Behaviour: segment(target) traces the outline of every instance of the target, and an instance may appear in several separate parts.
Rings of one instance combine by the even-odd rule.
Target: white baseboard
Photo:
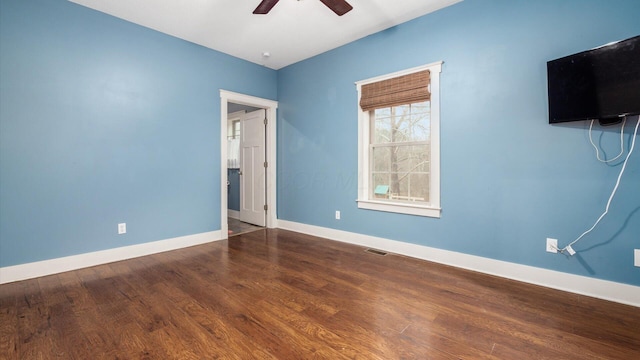
[[[234,219],[240,220],[240,212],[235,210],[228,209],[227,212],[227,216]]]
[[[29,279],[113,262],[192,246],[220,240],[228,238],[222,235],[220,230],[210,232],[190,235],[163,240],[111,249],[76,255],[0,268],[0,284]]]
[[[354,244],[439,263],[542,286],[634,306],[640,307],[640,287],[545,269],[445,250],[371,236],[316,226],[282,220],[277,221],[279,228],[348,243]]]
[[[360,234],[282,220],[278,220],[277,227],[283,229],[381,250],[480,272],[547,287],[639,307],[640,307],[640,287],[513,263],[419,245]],[[219,231],[209,232],[83,254],[0,268],[0,284],[29,279],[103,264],[187,247],[225,239]]]

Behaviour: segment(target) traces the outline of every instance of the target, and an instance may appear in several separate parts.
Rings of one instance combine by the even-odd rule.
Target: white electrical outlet
[[[557,253],[558,245],[558,239],[548,238],[546,240],[546,251],[552,253]]]
[[[118,234],[125,234],[126,232],[126,223],[119,223],[118,226]]]
[[[639,267],[640,267],[640,249],[634,249],[634,266]]]
[[[335,218],[336,220],[340,220],[341,218],[341,216],[340,211],[336,211],[335,214]]]

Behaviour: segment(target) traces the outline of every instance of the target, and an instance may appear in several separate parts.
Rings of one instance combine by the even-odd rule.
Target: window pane
[[[239,137],[240,133],[240,120],[236,120],[231,123],[231,126],[228,127],[227,136],[228,139],[234,139]]]
[[[398,179],[398,190],[397,195],[400,199],[404,200],[406,199],[408,195],[409,185],[409,179],[407,175],[408,174],[399,174]]]
[[[372,181],[371,192],[370,197],[377,199],[387,199],[389,191],[389,174],[385,172],[386,173],[372,173]]]
[[[410,137],[411,141],[429,141],[430,127],[429,114],[421,113],[423,114],[412,114],[410,124],[411,122],[411,135]]]
[[[392,141],[391,136],[392,131],[391,126],[391,118],[387,117],[379,117],[381,118],[376,117],[373,122],[374,122],[373,129],[373,134],[372,143],[387,143]]]
[[[390,171],[391,161],[391,153],[392,147],[383,146],[381,147],[374,147],[372,153],[372,163],[371,167],[374,172],[378,172],[382,171],[386,172]]]
[[[411,156],[411,146],[394,146],[391,155],[391,172],[407,172],[410,170]]]
[[[408,115],[410,115],[411,111],[411,106],[412,105],[408,104],[407,105],[403,105],[397,106],[392,108],[392,114],[395,116],[400,117]]]
[[[422,103],[411,104],[411,113],[410,118],[406,121],[408,122],[409,136],[409,141],[429,141],[430,123],[429,102],[424,102]]]
[[[378,109],[374,110],[374,116],[377,117],[389,117],[390,115],[391,108],[380,108],[382,109]]]
[[[412,201],[429,202],[429,175],[424,173],[406,173],[402,174],[398,173],[388,174],[389,184],[389,198],[396,201]],[[379,178],[384,182],[385,174],[377,174],[373,176]]]
[[[396,116],[391,119],[392,137],[392,142],[402,142],[411,141],[411,114],[405,114],[395,113]]]
[[[372,111],[372,143],[378,143],[398,142],[421,141],[428,141],[430,137],[430,101],[425,102],[405,105],[388,108],[379,109]]]
[[[430,169],[430,148],[426,145],[417,145],[412,147],[411,154],[412,152],[412,162],[411,164],[412,172],[417,173],[429,173]]]
[[[385,153],[384,160],[389,162],[390,166],[386,168],[381,167],[377,169],[374,168],[375,179],[379,179],[389,186],[390,199],[397,201],[429,201],[428,195],[429,185],[428,181],[430,165],[429,158],[429,149],[428,145],[400,145],[398,146],[386,146],[374,149],[374,158],[381,159],[380,154]],[[385,171],[389,172],[384,174],[375,173],[376,170]],[[382,184],[382,182],[374,185]]]
[[[430,112],[430,101],[424,101],[426,102],[415,103],[411,104],[413,114],[414,113],[426,113]]]
[[[234,131],[234,138],[239,138],[240,134],[240,121],[236,121],[233,123]]]
[[[409,201],[429,201],[429,178],[428,174],[412,174],[409,176],[410,184]]]
[[[402,175],[400,174],[407,171],[408,166],[407,157],[407,146],[394,146],[390,148],[390,173],[389,177],[390,183],[390,194],[393,196],[397,196],[403,191],[400,187],[400,183]]]

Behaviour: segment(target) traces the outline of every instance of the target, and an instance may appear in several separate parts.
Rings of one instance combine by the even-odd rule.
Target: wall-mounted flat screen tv
[[[578,53],[547,62],[549,117],[549,123],[557,123],[573,121],[597,119],[603,125],[611,124],[619,122],[623,116],[640,114],[640,35],[631,38],[602,46],[594,49]]]

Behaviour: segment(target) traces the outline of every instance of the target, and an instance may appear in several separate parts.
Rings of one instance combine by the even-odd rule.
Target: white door
[[[241,221],[265,227],[266,212],[264,208],[266,204],[265,197],[266,188],[265,183],[266,176],[265,159],[265,125],[264,121],[266,117],[265,110],[261,109],[253,112],[247,113],[241,122],[240,143],[240,219]]]

